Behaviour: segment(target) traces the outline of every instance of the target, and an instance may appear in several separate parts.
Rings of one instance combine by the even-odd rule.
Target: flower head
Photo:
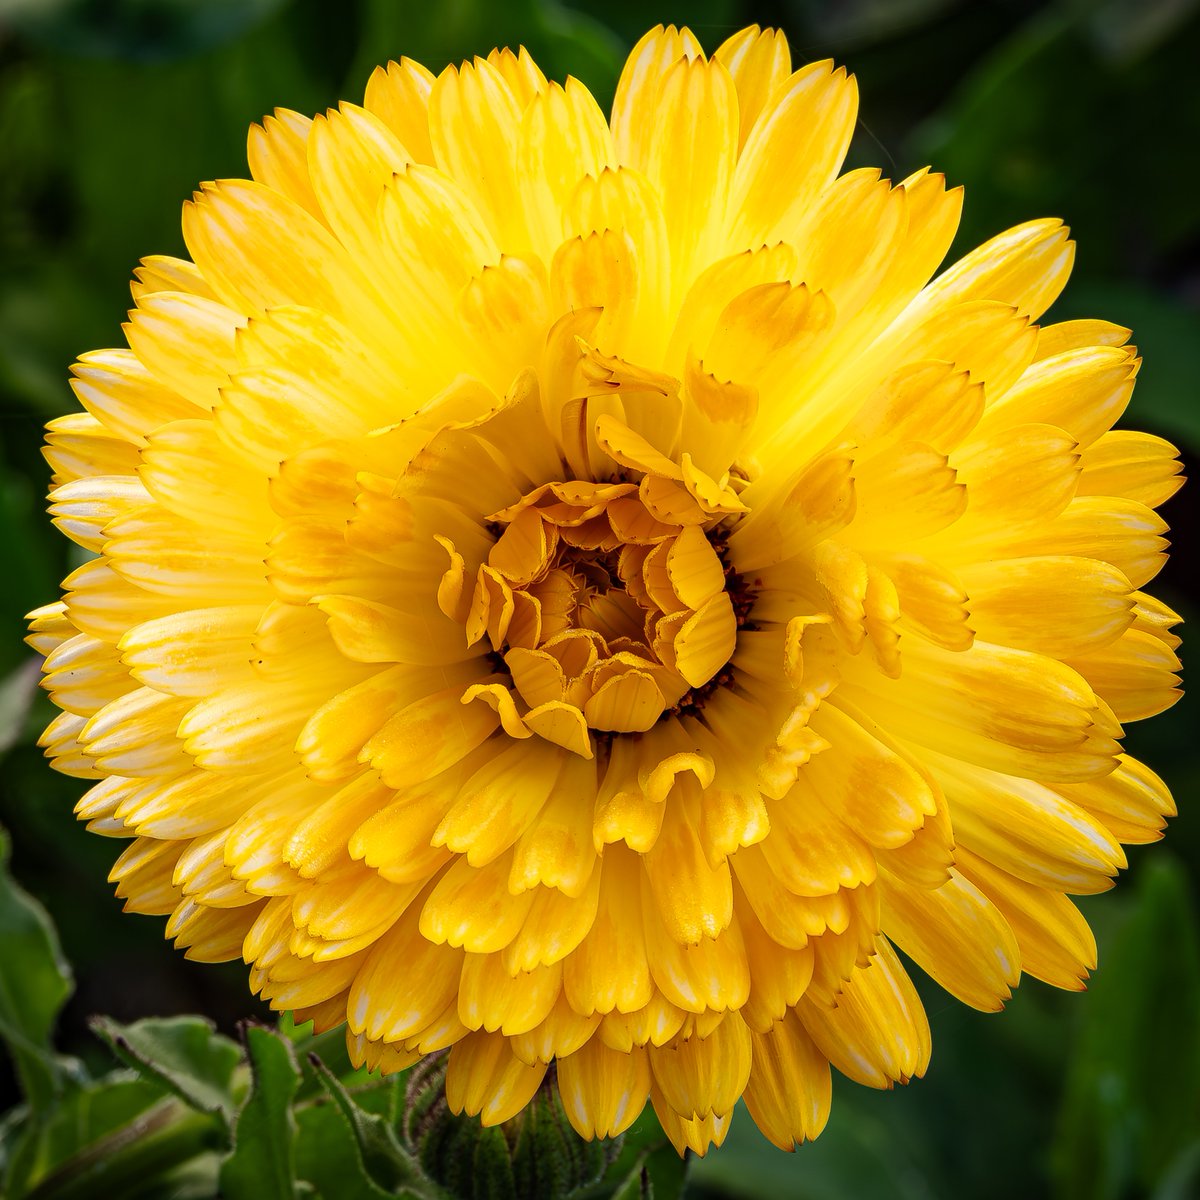
[[[961,195],[925,170],[895,186],[867,169],[838,174],[856,121],[856,83],[826,61],[793,72],[783,36],[748,28],[706,59],[691,32],[658,27],[633,49],[607,123],[584,86],[549,84],[523,50],[430,74],[407,59],[373,74],[364,101],[311,119],[280,109],[249,134],[251,180],[207,183],[182,216],[191,261],[151,257],[138,270],[125,348],[85,354],[74,369],[82,411],[50,423],[54,523],[97,555],[65,580],[65,599],[34,614],[34,636],[60,714],[43,738],[59,770],[96,781],[77,809],[96,833],[131,839],[111,874],[130,911],[168,915],[167,933],[195,959],[246,958],[255,992],[323,1028],[346,1022],[354,1061],[392,1071],[449,1046],[448,1102],[497,1123],[530,1101],[552,1062],[566,1114],[587,1137],[623,1131],[650,1099],[677,1147],[720,1143],[739,1095],[768,1137],[785,1147],[819,1133],[828,1115],[831,1066],[872,1087],[923,1073],[930,1028],[895,945],[958,999],[999,1009],[1022,973],[1077,989],[1095,963],[1091,933],[1066,894],[1103,891],[1124,861],[1120,843],[1154,840],[1173,807],[1155,774],[1120,752],[1121,722],[1153,715],[1175,699],[1174,613],[1143,591],[1165,557],[1157,506],[1177,487],[1175,451],[1156,437],[1108,430],[1127,404],[1139,362],[1124,330],[1102,321],[1037,323],[1066,281],[1073,251],[1060,221],[1040,220],[1003,233],[931,281],[955,234]]]

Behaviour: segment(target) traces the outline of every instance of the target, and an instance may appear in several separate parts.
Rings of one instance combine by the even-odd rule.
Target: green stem
[[[132,1185],[145,1185],[167,1171],[179,1167],[199,1155],[222,1146],[224,1138],[218,1124],[211,1115],[194,1112],[175,1099],[169,1099],[142,1114],[130,1123],[97,1140],[60,1165],[26,1194],[25,1200],[93,1200],[100,1196],[121,1196]]]

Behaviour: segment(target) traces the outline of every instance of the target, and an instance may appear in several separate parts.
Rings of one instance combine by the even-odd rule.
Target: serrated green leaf
[[[362,1169],[369,1180],[387,1193],[417,1197],[435,1195],[416,1160],[401,1145],[393,1125],[389,1120],[360,1106],[333,1073],[316,1056],[310,1056],[310,1062],[334,1105],[348,1124],[356,1144]]]
[[[231,1126],[235,1111],[235,1103],[231,1088],[234,1071],[240,1059],[238,1047],[229,1039],[217,1033],[211,1021],[199,1017],[184,1016],[167,1018],[147,1018],[129,1025],[122,1025],[108,1018],[98,1017],[91,1022],[91,1029],[113,1049],[119,1058],[145,1078],[156,1081],[198,1111],[219,1115],[227,1128]]]
[[[291,1200],[295,1195],[295,1145],[296,1125],[291,1106],[300,1081],[299,1068],[289,1042],[268,1028],[251,1025],[245,1035],[247,1056],[251,1072],[250,1092],[237,1117],[233,1151],[221,1166],[220,1179],[223,1195],[232,1200]]]
[[[1171,1163],[1193,1143],[1200,1120],[1200,1029],[1195,1018],[1200,1009],[1200,950],[1195,911],[1183,870],[1172,858],[1164,854],[1142,862],[1134,901],[1084,999],[1084,1024],[1073,1056],[1053,1155],[1053,1171],[1063,1200],[1104,1200],[1153,1190]]]
[[[61,954],[57,933],[46,911],[10,878],[7,867],[9,848],[7,834],[0,830],[0,955],[0,1034],[12,1058],[22,1090],[35,1116],[47,1108],[62,1088],[64,1066],[51,1047],[51,1035],[60,1009],[74,987],[70,968]]]

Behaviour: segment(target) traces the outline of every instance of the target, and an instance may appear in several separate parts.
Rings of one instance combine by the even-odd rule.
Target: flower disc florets
[[[468,694],[494,706],[512,737],[533,733],[590,756],[588,730],[620,733],[645,732],[692,690],[702,688],[728,662],[736,643],[737,621],[722,564],[703,527],[724,517],[696,499],[671,475],[644,474],[641,484],[575,482],[545,484],[491,518],[505,527],[478,573],[468,606],[460,558],[443,579],[446,615],[464,614],[468,641],[473,644],[486,636],[495,651],[502,652],[516,695],[501,683],[476,684]],[[629,428],[601,417],[598,427],[629,439]],[[528,707],[519,716],[513,699]],[[730,493],[724,506],[738,503]]]
[[[553,1077],[567,1117],[585,1137],[621,1133],[650,1099],[674,1144],[702,1152],[725,1136],[737,1099],[780,1146],[816,1136],[828,1116],[831,1067],[880,1088],[924,1072],[931,1046],[925,1012],[892,943],[966,1004],[999,1009],[1022,973],[1075,989],[1094,965],[1094,941],[1067,894],[1102,891],[1125,861],[1120,843],[1154,840],[1173,806],[1161,780],[1121,751],[1122,722],[1155,714],[1175,699],[1174,613],[1143,590],[1165,558],[1157,506],[1178,486],[1175,450],[1156,437],[1110,429],[1127,404],[1139,362],[1125,330],[1101,321],[1037,324],[1069,275],[1073,250],[1060,221],[1036,221],[1000,235],[936,277],[957,226],[961,195],[924,170],[895,185],[871,171],[840,172],[857,112],[854,80],[825,62],[794,70],[782,36],[748,28],[706,57],[690,32],[656,28],[633,49],[607,123],[583,86],[549,84],[526,53],[499,52],[436,77],[406,59],[374,74],[364,101],[312,119],[281,110],[250,132],[251,179],[209,183],[183,213],[190,261],[152,257],[138,270],[125,348],[83,355],[74,384],[85,410],[50,423],[54,521],[95,556],[66,580],[64,600],[33,615],[58,716],[42,739],[59,769],[95,782],[77,810],[98,834],[133,839],[111,874],[131,911],[168,915],[167,934],[203,961],[244,957],[257,993],[323,1029],[345,1022],[354,1062],[393,1071],[446,1047],[449,1107],[503,1123]]]

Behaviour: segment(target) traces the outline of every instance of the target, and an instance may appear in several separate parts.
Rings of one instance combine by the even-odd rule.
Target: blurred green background
[[[1100,316],[1131,326],[1147,360],[1126,422],[1170,437],[1193,463],[1200,440],[1200,10],[1192,0],[810,0],[560,3],[550,0],[454,0],[438,5],[360,0],[0,0],[0,609],[0,821],[14,837],[14,874],[53,913],[79,983],[59,1034],[65,1049],[91,1055],[84,1017],[203,1011],[227,1028],[254,1009],[241,967],[194,967],[161,941],[161,921],[122,916],[105,878],[114,847],[76,827],[70,811],[82,785],[49,772],[32,741],[51,713],[36,687],[36,665],[21,643],[23,612],[53,598],[73,555],[42,514],[48,475],[39,453],[42,422],[74,407],[65,374],[78,352],[119,342],[131,269],[145,253],[182,253],[178,207],[200,180],[243,174],[246,127],[278,104],[311,113],[346,98],[358,101],[372,66],[405,53],[432,67],[506,43],[527,45],[551,77],[580,76],[607,106],[627,47],[654,21],[687,21],[709,49],[751,21],[785,28],[797,62],[832,56],[858,74],[863,110],[850,165],[880,164],[896,180],[928,162],[967,192],[958,251],[1031,216],[1063,216],[1080,241],[1076,275],[1052,317]],[[1129,746],[1168,778],[1182,810],[1163,845],[1130,850],[1131,869],[1116,892],[1084,902],[1100,940],[1101,968],[1086,995],[1068,997],[1029,980],[1001,1017],[979,1015],[927,987],[936,1048],[929,1078],[889,1096],[836,1084],[833,1118],[822,1139],[791,1157],[770,1148],[743,1113],[724,1148],[695,1167],[688,1195],[850,1198],[1053,1197],[1076,1200],[1200,1198],[1200,950],[1194,901],[1200,868],[1200,740],[1195,705],[1187,701],[1129,736]],[[1154,589],[1188,619],[1198,610],[1197,587],[1189,570],[1198,514],[1193,486],[1166,506],[1179,552]],[[12,1100],[12,1078],[2,1078],[3,1104]]]

